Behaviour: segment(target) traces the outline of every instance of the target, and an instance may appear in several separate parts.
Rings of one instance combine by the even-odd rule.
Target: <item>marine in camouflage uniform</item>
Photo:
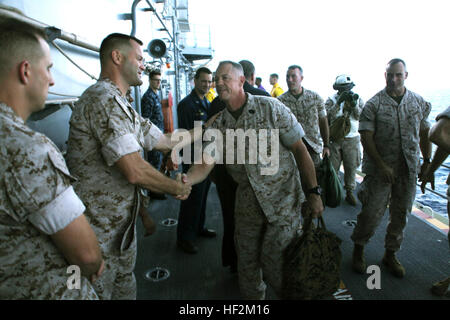
[[[407,216],[411,211],[416,191],[416,182],[419,171],[419,162],[420,152],[419,148],[420,132],[430,128],[430,124],[427,119],[432,105],[417,94],[406,89],[405,94],[399,104],[384,89],[379,92],[366,103],[360,116],[359,128],[360,132],[367,130],[373,132],[375,147],[385,164],[393,169],[395,179],[393,183],[384,181],[380,173],[380,169],[365,149],[363,159],[362,170],[366,175],[362,183],[358,196],[362,204],[362,210],[357,218],[357,224],[351,237],[355,244],[365,245],[373,235],[386,209],[389,205],[390,218],[385,239],[385,249],[395,252],[400,249],[403,238],[403,231],[407,221]]]
[[[67,283],[69,276],[67,269],[69,265],[62,254],[55,245],[50,236],[63,229],[74,220],[83,214],[85,207],[70,185],[76,180],[68,171],[63,157],[54,144],[45,136],[30,129],[18,115],[6,104],[0,103],[0,166],[0,299],[98,299],[97,295],[88,279],[81,276],[81,289],[69,289]]]
[[[136,259],[136,219],[139,208],[141,193],[140,187],[131,184],[114,164],[125,155],[152,149],[162,135],[161,131],[147,119],[140,117],[132,107],[116,85],[107,78],[100,80],[85,91],[77,103],[71,118],[68,145],[67,163],[72,173],[79,179],[73,186],[87,207],[86,215],[97,236],[105,261],[105,270],[102,276],[95,284],[95,288],[101,299],[136,299],[136,282],[133,272]]]
[[[354,200],[353,196],[349,197],[349,193],[350,195],[356,187],[356,182],[355,178],[356,174],[356,169],[360,166],[361,162],[360,137],[358,130],[359,120],[359,116],[364,105],[363,100],[359,97],[355,106],[349,113],[350,123],[350,132],[342,139],[334,142],[330,136],[330,159],[335,171],[338,173],[342,162],[344,169],[344,187],[347,192],[347,197],[350,203],[356,205],[350,200]],[[327,99],[325,106],[329,123],[331,124],[339,117],[343,115],[344,101],[340,104],[337,103],[340,95],[337,93]]]
[[[301,125],[305,132],[305,136],[303,138],[316,168],[320,167],[320,155],[323,150],[323,142],[319,125],[319,119],[328,117],[325,107],[323,99],[316,93],[310,90],[304,88],[301,94],[298,98],[294,96],[290,90],[278,97],[281,102],[291,110]]]
[[[241,129],[245,131],[255,129],[257,133],[262,129],[268,129],[267,145],[270,146],[268,156],[277,151],[271,143],[271,129],[279,129],[279,140],[274,141],[279,145],[279,167],[268,174],[261,174],[263,168],[268,169],[269,165],[262,165],[260,156],[257,164],[237,164],[237,154],[243,145],[234,140],[235,159],[225,159],[227,170],[238,185],[236,193],[235,222],[235,242],[238,259],[238,270],[241,293],[244,299],[264,299],[266,287],[265,280],[272,286],[277,294],[281,295],[282,281],[283,251],[293,238],[301,230],[301,208],[305,198],[301,185],[299,171],[293,154],[289,148],[304,136],[303,129],[294,116],[285,106],[275,99],[266,97],[254,96],[247,93],[247,102],[242,108],[242,112],[237,121],[227,108],[217,118],[211,127],[219,130],[225,138],[222,153],[226,155],[226,135],[227,129]],[[246,142],[244,153],[247,159],[250,152],[250,144]]]

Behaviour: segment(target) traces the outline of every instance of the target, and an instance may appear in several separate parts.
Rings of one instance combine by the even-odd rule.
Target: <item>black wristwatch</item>
[[[316,194],[320,196],[322,195],[322,190],[320,186],[315,186],[317,187],[314,187],[308,190],[307,193],[310,194]]]

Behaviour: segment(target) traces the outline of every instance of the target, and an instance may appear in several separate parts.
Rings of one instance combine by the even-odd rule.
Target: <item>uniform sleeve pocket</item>
[[[68,169],[64,159],[61,155],[54,152],[49,152],[48,155],[50,161],[55,168],[56,169],[66,177],[69,178],[71,182],[78,181],[75,177],[71,175]]]

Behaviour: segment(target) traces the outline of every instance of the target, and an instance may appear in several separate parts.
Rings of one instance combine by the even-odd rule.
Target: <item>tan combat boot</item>
[[[362,245],[356,244],[354,245],[353,256],[352,267],[354,271],[361,274],[365,274],[367,268],[364,256],[364,246]]]
[[[402,278],[405,274],[405,269],[398,260],[395,255],[395,251],[387,250],[386,251],[382,261],[388,268],[391,273],[395,276],[399,278]]]
[[[352,191],[351,190],[347,190],[346,195],[345,201],[351,205],[354,206],[356,206],[357,202],[354,196]]]

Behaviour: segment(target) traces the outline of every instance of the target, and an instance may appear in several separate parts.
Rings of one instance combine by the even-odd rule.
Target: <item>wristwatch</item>
[[[312,188],[307,191],[308,194],[315,194],[321,196],[322,194],[322,190],[320,186],[317,186]]]

